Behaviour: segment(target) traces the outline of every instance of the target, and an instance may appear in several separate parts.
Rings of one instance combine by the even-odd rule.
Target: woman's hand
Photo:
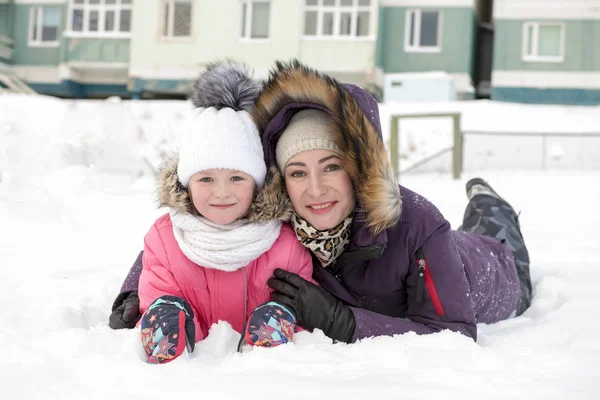
[[[298,275],[281,269],[276,269],[272,278],[269,279],[268,284],[274,291],[271,299],[290,306],[295,310],[299,326],[309,330],[316,328],[320,329],[330,338],[347,343],[352,341],[355,327],[355,320],[352,310],[324,289],[304,279]]]
[[[140,308],[140,303],[137,291],[132,291],[119,294],[114,303],[112,312],[109,318],[109,326],[113,329],[134,329],[141,317]]]

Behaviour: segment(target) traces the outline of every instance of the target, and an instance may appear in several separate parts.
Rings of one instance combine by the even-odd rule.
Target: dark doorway
[[[490,98],[491,88],[491,79],[493,63],[493,55],[494,33],[493,24],[479,23],[477,28],[478,32],[478,36],[475,61],[474,82],[476,90],[476,98]]]
[[[473,78],[476,94],[476,98],[490,98],[491,94],[491,79],[493,64],[494,29],[493,22],[493,0],[476,0],[476,16],[477,22],[476,31],[474,67],[473,70]]]

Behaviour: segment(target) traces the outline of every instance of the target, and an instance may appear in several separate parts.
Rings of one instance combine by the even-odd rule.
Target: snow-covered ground
[[[312,398],[487,399],[597,399],[600,395],[600,302],[597,296],[600,283],[600,171],[587,164],[577,169],[508,168],[483,170],[470,167],[460,181],[453,181],[447,173],[412,174],[401,177],[401,183],[434,201],[454,226],[459,226],[466,201],[463,184],[472,176],[482,175],[521,212],[521,225],[531,253],[535,296],[532,307],[521,317],[489,326],[481,325],[477,343],[450,331],[428,336],[413,335],[368,339],[354,345],[332,344],[319,332],[297,334],[294,344],[272,349],[253,349],[240,355],[235,351],[238,335],[225,322],[213,327],[210,335],[191,356],[160,367],[144,364],[138,331],[113,331],[107,327],[109,309],[126,273],[142,246],[143,235],[162,211],[155,208],[151,167],[180,122],[185,120],[186,103],[91,102],[75,103],[44,98],[0,97],[0,355],[1,399],[47,399],[192,398],[205,399]],[[521,106],[474,102],[445,106],[465,108],[464,123],[476,127],[482,111],[492,127],[515,131],[573,127],[563,122],[569,118],[579,131],[600,126],[597,108],[556,108],[523,106],[529,119],[523,123]],[[431,129],[421,129],[421,137],[433,136]],[[477,153],[466,148],[466,157],[477,158]],[[441,109],[439,105],[429,105],[430,112]],[[421,144],[425,149],[438,139]]]

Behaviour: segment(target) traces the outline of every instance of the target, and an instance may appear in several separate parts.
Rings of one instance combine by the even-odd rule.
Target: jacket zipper
[[[237,346],[237,352],[241,352],[243,344],[245,340],[245,334],[247,326],[247,299],[247,279],[246,274],[245,267],[242,267],[243,276],[244,280],[244,320],[242,325],[243,327],[241,334],[241,336]]]
[[[416,253],[416,255],[418,266],[417,289],[417,303],[422,304],[424,300],[424,288],[426,287],[435,309],[436,313],[440,316],[444,316],[444,311],[432,278],[423,250],[419,248]]]

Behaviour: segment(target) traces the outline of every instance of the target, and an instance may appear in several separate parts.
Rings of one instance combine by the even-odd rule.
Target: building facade
[[[376,55],[377,83],[385,91],[393,90],[393,85],[397,85],[399,80],[405,79],[408,73],[439,71],[449,73],[458,98],[474,98],[473,76],[475,59],[476,19],[474,0],[381,0]],[[423,90],[434,89],[431,85],[423,86]],[[413,79],[413,75],[409,75],[409,79]]]
[[[192,82],[211,60],[229,58],[241,60],[257,70],[257,75],[265,76],[275,60],[296,58],[311,66],[343,80],[366,86],[370,82],[374,64],[378,10],[378,0],[74,0],[0,0],[0,58],[0,62],[9,65],[12,71],[41,93],[65,97],[105,97],[111,95],[127,97],[185,96],[191,88]]]
[[[242,60],[255,69],[258,75],[266,76],[268,69],[273,66],[275,60],[297,58],[309,65],[344,80],[365,85],[373,66],[376,37],[377,0],[233,0],[223,1],[162,0],[145,2],[143,7],[135,7],[131,40],[129,75],[132,79],[129,89],[134,92],[159,91],[183,93],[189,91],[192,81],[208,63],[217,59],[232,58]]]
[[[185,97],[199,73],[213,60],[229,58],[241,60],[256,70],[257,77],[265,77],[275,61],[296,58],[308,65],[342,80],[367,87],[380,101],[402,92],[409,99],[435,100],[441,98],[467,99],[489,97],[495,100],[538,103],[600,104],[600,0],[11,0],[0,0],[0,86],[8,73],[23,80],[38,92],[62,97],[99,98],[115,95],[134,98]]]
[[[496,0],[494,6],[494,53],[492,79],[492,98],[496,100],[530,103],[569,104],[600,104],[600,0]]]

